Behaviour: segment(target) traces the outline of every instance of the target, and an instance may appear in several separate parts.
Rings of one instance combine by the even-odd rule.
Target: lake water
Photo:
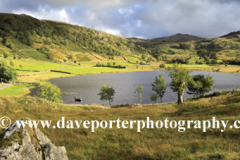
[[[177,93],[172,91],[169,86],[171,79],[167,74],[166,71],[153,71],[151,72],[142,72],[120,73],[103,74],[91,75],[86,75],[73,77],[59,78],[50,80],[51,83],[56,84],[60,88],[62,92],[68,92],[76,94],[62,96],[63,103],[68,104],[77,104],[80,102],[74,102],[73,100],[75,95],[83,100],[82,104],[86,104],[90,105],[94,103],[96,104],[100,104],[105,106],[109,106],[108,101],[101,101],[99,95],[96,95],[100,92],[100,88],[104,85],[114,88],[116,93],[114,96],[114,100],[112,104],[124,104],[139,103],[138,94],[134,92],[136,87],[142,84],[144,90],[142,103],[145,104],[153,103],[150,99],[150,95],[153,93],[151,84],[154,82],[155,76],[158,76],[159,73],[163,75],[166,81],[167,87],[165,94],[163,98],[163,102],[177,102]],[[240,74],[223,73],[211,72],[197,71],[193,71],[190,75],[200,74],[213,76],[215,84],[212,91],[229,90],[240,88]],[[193,95],[184,94],[184,99],[188,99]],[[36,95],[36,90],[31,93]]]

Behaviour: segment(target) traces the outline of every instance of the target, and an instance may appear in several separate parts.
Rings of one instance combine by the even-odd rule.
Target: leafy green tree
[[[191,44],[185,43],[180,43],[179,46],[181,49],[188,49],[188,51],[191,47]]]
[[[47,99],[47,100],[52,102],[61,103],[62,101],[60,88],[57,87],[59,86],[54,85],[49,82],[47,82],[43,84],[39,87],[38,91],[38,95],[37,96],[41,98]]]
[[[8,82],[14,80],[16,80],[18,75],[17,71],[15,69],[8,65],[6,61],[5,60],[1,60],[0,63],[0,76],[1,80]]]
[[[159,68],[165,68],[165,64],[161,64],[160,63]]]
[[[14,64],[11,60],[10,62],[10,65],[13,66],[14,66]]]
[[[142,102],[142,97],[143,99],[142,95],[143,91],[144,91],[142,85],[141,83],[138,88],[137,86],[134,93],[138,93],[139,97],[138,95],[138,98],[141,104]]]
[[[4,52],[4,58],[7,58],[9,56],[8,53]]]
[[[71,53],[68,58],[69,59],[73,59],[73,55]]]
[[[188,83],[191,78],[191,76],[189,74],[191,71],[187,69],[181,67],[177,64],[175,64],[171,67],[168,67],[167,70],[168,75],[171,77],[172,81],[170,82],[170,86],[173,91],[178,93],[178,104],[183,103],[184,99],[183,100],[184,91],[187,86]]]
[[[101,101],[105,100],[109,101],[109,104],[111,108],[111,102],[113,102],[113,97],[114,99],[115,90],[111,87],[110,89],[108,86],[105,85],[100,89],[100,93],[97,94],[100,95],[100,100],[103,100]]]
[[[192,75],[192,80],[190,81],[189,82],[187,87],[189,91],[186,93],[191,94],[192,94],[196,96],[203,95],[205,93],[209,92],[213,89],[214,81],[213,82],[213,77],[209,75],[205,77],[204,75],[194,75],[193,77]]]
[[[150,100],[153,101],[155,101],[155,103],[159,103],[158,102],[157,98],[158,100],[158,94],[154,93],[152,93],[151,97],[150,95]]]
[[[166,83],[164,78],[162,74],[161,75],[160,73],[158,78],[156,75],[154,83],[152,83],[152,90],[155,91],[158,96],[161,100],[161,104],[162,103],[162,99],[164,95],[166,88]]]

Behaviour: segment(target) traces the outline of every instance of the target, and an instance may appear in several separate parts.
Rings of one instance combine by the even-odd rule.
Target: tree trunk
[[[110,107],[111,109],[111,102],[109,100]]]
[[[178,104],[180,104],[184,102],[183,96],[184,92],[182,94],[178,93]]]
[[[161,104],[162,102],[162,96],[161,98]]]

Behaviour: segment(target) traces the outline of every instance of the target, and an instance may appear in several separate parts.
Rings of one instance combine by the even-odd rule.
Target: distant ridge
[[[201,40],[205,38],[200,37],[187,34],[183,34],[179,33],[178,34],[167,37],[165,37],[158,38],[152,39],[147,41],[154,42],[158,42],[165,41],[169,43],[177,43],[181,42],[194,41]]]
[[[235,32],[230,32],[230,33],[222,36],[219,38],[238,38],[238,37],[240,34],[240,30]]]
[[[185,42],[192,41],[196,41],[204,39],[205,38],[200,37],[187,34],[183,34],[179,33],[178,34],[167,37],[163,37],[151,39],[146,39],[146,40],[138,38],[128,38],[130,41],[135,42],[144,42],[161,43],[176,43]]]
[[[180,43],[184,42],[197,41],[205,39],[205,38],[200,37],[187,34],[183,34],[179,33],[178,34],[167,37],[163,37],[151,39],[147,39],[133,38],[135,37],[131,38],[128,38],[129,42],[130,40],[131,42],[141,46],[145,47],[149,48],[148,47],[157,45],[161,44],[174,43]]]

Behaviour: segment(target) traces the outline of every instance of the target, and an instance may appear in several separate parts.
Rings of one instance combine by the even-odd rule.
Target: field
[[[97,128],[95,132],[91,132],[91,128],[87,129],[82,128],[78,129],[40,129],[51,139],[54,144],[66,147],[69,159],[144,159],[214,159],[214,157],[219,157],[222,159],[236,159],[240,158],[239,147],[239,130],[227,128],[224,133],[218,129],[208,129],[206,133],[202,133],[202,129],[186,128],[186,132],[178,132],[178,128],[174,129],[168,128],[156,129],[143,129],[138,134],[136,126],[131,129],[117,128],[114,124],[112,129],[105,129]],[[22,98],[8,97],[0,97],[0,101],[1,107],[0,112],[0,116],[7,116],[14,120],[24,117],[28,117],[33,120],[52,120],[54,125],[65,116],[66,120],[96,120],[103,121],[116,120],[119,118],[122,120],[144,120],[146,123],[146,116],[155,121],[169,119],[169,121],[174,120],[211,120],[213,116],[220,120],[229,120],[229,123],[239,119],[240,93],[232,93],[234,94],[224,95],[213,99],[206,98],[191,102],[187,102],[183,105],[179,106],[174,103],[170,104],[162,104],[146,105],[141,108],[132,108],[128,106],[113,109],[94,106],[65,105],[52,103],[46,101],[38,98],[26,97]],[[93,110],[93,112],[86,112],[89,110]]]
[[[0,95],[3,96],[1,95],[6,96],[6,95],[9,96],[23,96],[29,93],[28,88],[27,86],[29,85],[19,84],[21,85],[13,85],[4,89],[0,90]],[[2,87],[1,85],[3,84],[1,84],[0,87]]]

